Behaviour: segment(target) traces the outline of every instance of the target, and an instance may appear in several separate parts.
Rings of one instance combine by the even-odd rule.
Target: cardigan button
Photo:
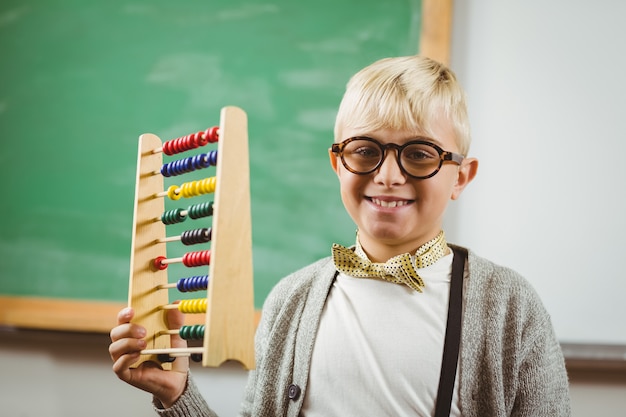
[[[301,392],[301,388],[297,385],[295,384],[291,384],[288,389],[288,397],[293,401],[297,401],[299,397]]]

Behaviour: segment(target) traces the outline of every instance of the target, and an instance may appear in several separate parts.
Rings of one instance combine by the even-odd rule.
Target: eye
[[[408,160],[417,162],[422,161],[431,161],[434,159],[439,159],[439,155],[437,151],[433,147],[423,144],[413,144],[405,148],[402,154],[403,158]]]
[[[349,153],[351,157],[366,159],[379,159],[381,152],[379,147],[372,143],[367,141],[356,141],[351,143],[349,147],[346,148],[345,152]]]

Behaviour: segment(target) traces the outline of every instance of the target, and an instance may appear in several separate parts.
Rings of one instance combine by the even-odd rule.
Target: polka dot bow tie
[[[333,260],[338,271],[357,278],[379,278],[393,283],[404,284],[421,293],[425,285],[423,280],[417,273],[416,269],[427,267],[434,264],[447,253],[447,243],[442,230],[438,236],[420,247],[417,251],[414,260],[408,252],[394,257],[383,263],[376,263],[368,260],[359,243],[358,238],[355,251],[338,244],[333,244],[332,249]]]

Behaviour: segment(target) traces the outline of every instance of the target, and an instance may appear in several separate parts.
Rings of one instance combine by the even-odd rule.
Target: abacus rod
[[[168,283],[170,284],[165,284],[159,285],[158,284],[157,289],[163,289],[176,288],[177,286],[177,284],[175,283]]]
[[[158,335],[176,335],[180,333],[180,330],[178,329],[173,329],[169,330],[162,330],[158,332]]]
[[[159,307],[164,310],[168,310],[179,309],[179,304],[167,304]]]
[[[186,348],[173,348],[151,349],[146,349],[139,352],[144,355],[148,355],[169,354],[173,355],[182,354],[189,354],[200,353],[200,354],[204,353],[204,347],[188,347]]]
[[[160,238],[155,241],[157,243],[163,243],[175,241],[179,241],[183,238],[180,236],[172,236],[170,237]]]
[[[168,190],[164,190],[155,194],[156,195],[154,196],[159,198],[168,196],[169,191]],[[182,191],[181,187],[177,187],[174,191],[174,194],[177,195]]]
[[[161,259],[160,262],[162,264],[178,263],[183,262],[183,257],[180,257],[176,258],[171,258]]]

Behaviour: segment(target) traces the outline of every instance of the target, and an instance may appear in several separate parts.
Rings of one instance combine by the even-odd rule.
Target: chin
[[[395,226],[391,227],[388,225],[381,225],[365,229],[366,233],[373,239],[382,243],[389,244],[395,244],[399,243],[406,238],[406,229],[399,227]]]

